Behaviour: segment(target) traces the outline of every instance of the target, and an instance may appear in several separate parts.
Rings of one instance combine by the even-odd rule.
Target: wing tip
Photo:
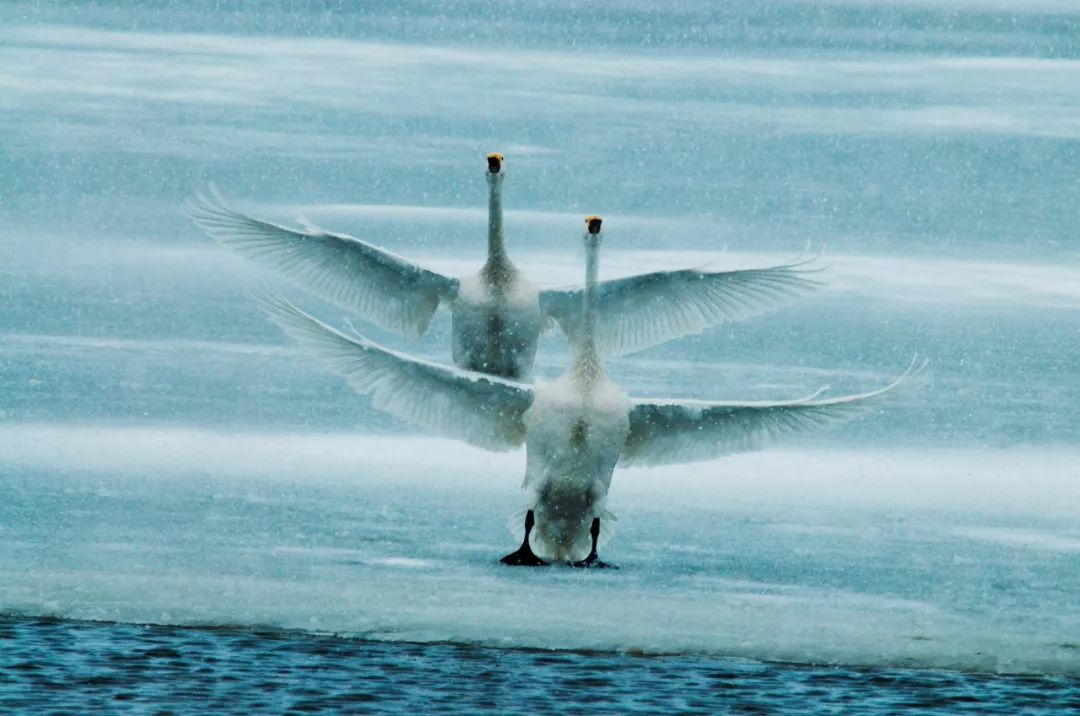
[[[258,285],[248,289],[248,294],[259,306],[270,319],[289,335],[295,339],[294,330],[308,331],[317,328],[336,334],[340,334],[334,328],[324,323],[302,309],[281,293],[265,285]]]
[[[313,322],[318,321],[305,312],[283,295],[265,286],[258,286],[249,289],[248,294],[260,308],[278,327],[295,340],[294,330],[310,328]]]
[[[204,187],[195,189],[193,197],[186,200],[183,206],[185,212],[195,225],[204,231],[219,243],[225,244],[233,242],[228,229],[250,218],[231,208],[215,184],[211,182]]]
[[[904,371],[890,382],[883,387],[862,393],[823,399],[819,401],[821,405],[837,404],[846,402],[855,403],[886,395],[903,386],[915,387],[925,381],[927,369],[931,362],[929,358],[915,352]],[[803,400],[809,403],[824,393],[828,386],[824,386],[811,396]]]

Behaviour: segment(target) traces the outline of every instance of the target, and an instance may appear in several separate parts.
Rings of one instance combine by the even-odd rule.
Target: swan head
[[[602,223],[602,217],[594,215],[590,215],[585,218],[585,222],[587,230],[583,237],[585,246],[587,249],[591,247],[599,247],[603,238],[601,229]]]
[[[588,554],[591,538],[588,530],[596,513],[595,496],[589,491],[549,489],[542,494],[533,509],[536,519],[531,542],[534,551],[541,557],[555,562],[572,561],[584,558]]]
[[[492,153],[487,155],[488,177],[501,176],[504,160],[503,154],[498,153]]]

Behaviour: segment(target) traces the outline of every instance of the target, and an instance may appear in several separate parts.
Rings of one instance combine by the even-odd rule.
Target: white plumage
[[[587,278],[573,360],[566,372],[555,380],[527,384],[426,362],[391,351],[361,337],[349,337],[315,319],[281,298],[264,299],[264,309],[289,335],[322,359],[329,367],[343,374],[358,391],[372,395],[375,406],[424,428],[488,449],[503,450],[525,443],[527,455],[525,482],[535,526],[527,543],[540,558],[557,561],[595,560],[596,535],[589,531],[610,517],[604,506],[616,465],[648,465],[708,459],[761,446],[765,440],[850,418],[877,405],[926,364],[912,365],[902,376],[880,390],[834,398],[820,398],[817,393],[794,401],[746,402],[716,402],[693,400],[634,400],[607,378],[596,345],[598,317],[597,255],[601,234],[586,234]]]
[[[716,325],[747,319],[765,313],[793,300],[818,283],[809,278],[817,269],[810,267],[816,258],[763,268],[718,272],[690,269],[646,273],[598,283],[596,343],[602,355],[617,356],[640,351],[678,337],[700,333]],[[540,300],[543,312],[555,319],[572,342],[581,331],[581,306],[583,289],[541,291]]]
[[[489,155],[489,220],[487,261],[477,274],[459,279],[440,274],[360,239],[315,228],[295,229],[257,219],[230,208],[215,190],[198,196],[187,208],[194,222],[221,243],[249,259],[275,271],[323,299],[354,312],[381,327],[413,338],[424,334],[438,305],[445,305],[452,314],[452,355],[458,367],[510,378],[525,379],[531,372],[540,335],[550,319],[556,320],[573,343],[581,332],[582,288],[539,291],[510,260],[505,249],[502,202],[502,156]],[[595,341],[603,355],[617,355],[637,351],[729,321],[745,319],[779,307],[820,284],[812,278],[814,271],[806,261],[755,269],[716,272],[694,269],[649,273],[598,283],[597,308],[600,322]]]
[[[264,309],[288,336],[315,355],[329,368],[346,378],[358,392],[371,395],[374,407],[432,432],[459,439],[481,448],[503,452],[521,445],[525,432],[521,417],[532,401],[532,387],[494,376],[462,370],[409,357],[381,346],[361,336],[350,337],[309,315],[281,296],[266,295],[258,297]]]
[[[229,208],[214,187],[209,194],[200,194],[188,210],[195,223],[223,245],[256,262],[277,271],[326,300],[359,313],[380,327],[416,338],[425,332],[440,302],[453,300],[458,291],[459,281],[422,268],[404,258],[356,238],[311,227],[299,230],[253,218]]]

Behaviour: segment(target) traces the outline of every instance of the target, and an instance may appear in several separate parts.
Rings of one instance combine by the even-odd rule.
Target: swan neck
[[[488,174],[489,188],[489,216],[488,239],[488,262],[496,264],[504,263],[508,260],[505,252],[504,239],[502,197],[501,189],[502,183],[502,176]]]
[[[595,341],[596,332],[598,295],[597,297],[599,237],[587,234],[585,238],[586,258],[586,278],[582,313],[582,332],[575,359],[580,372],[584,371],[585,375],[599,375],[603,372]]]

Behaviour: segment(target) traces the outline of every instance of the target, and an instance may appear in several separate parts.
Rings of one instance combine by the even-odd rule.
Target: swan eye
[[[493,174],[496,174],[500,172],[504,159],[503,155],[496,153],[492,153],[487,156],[488,167],[488,171]]]
[[[602,222],[602,217],[593,215],[592,215],[585,218],[585,222],[588,228],[588,232],[594,235],[600,233]]]

